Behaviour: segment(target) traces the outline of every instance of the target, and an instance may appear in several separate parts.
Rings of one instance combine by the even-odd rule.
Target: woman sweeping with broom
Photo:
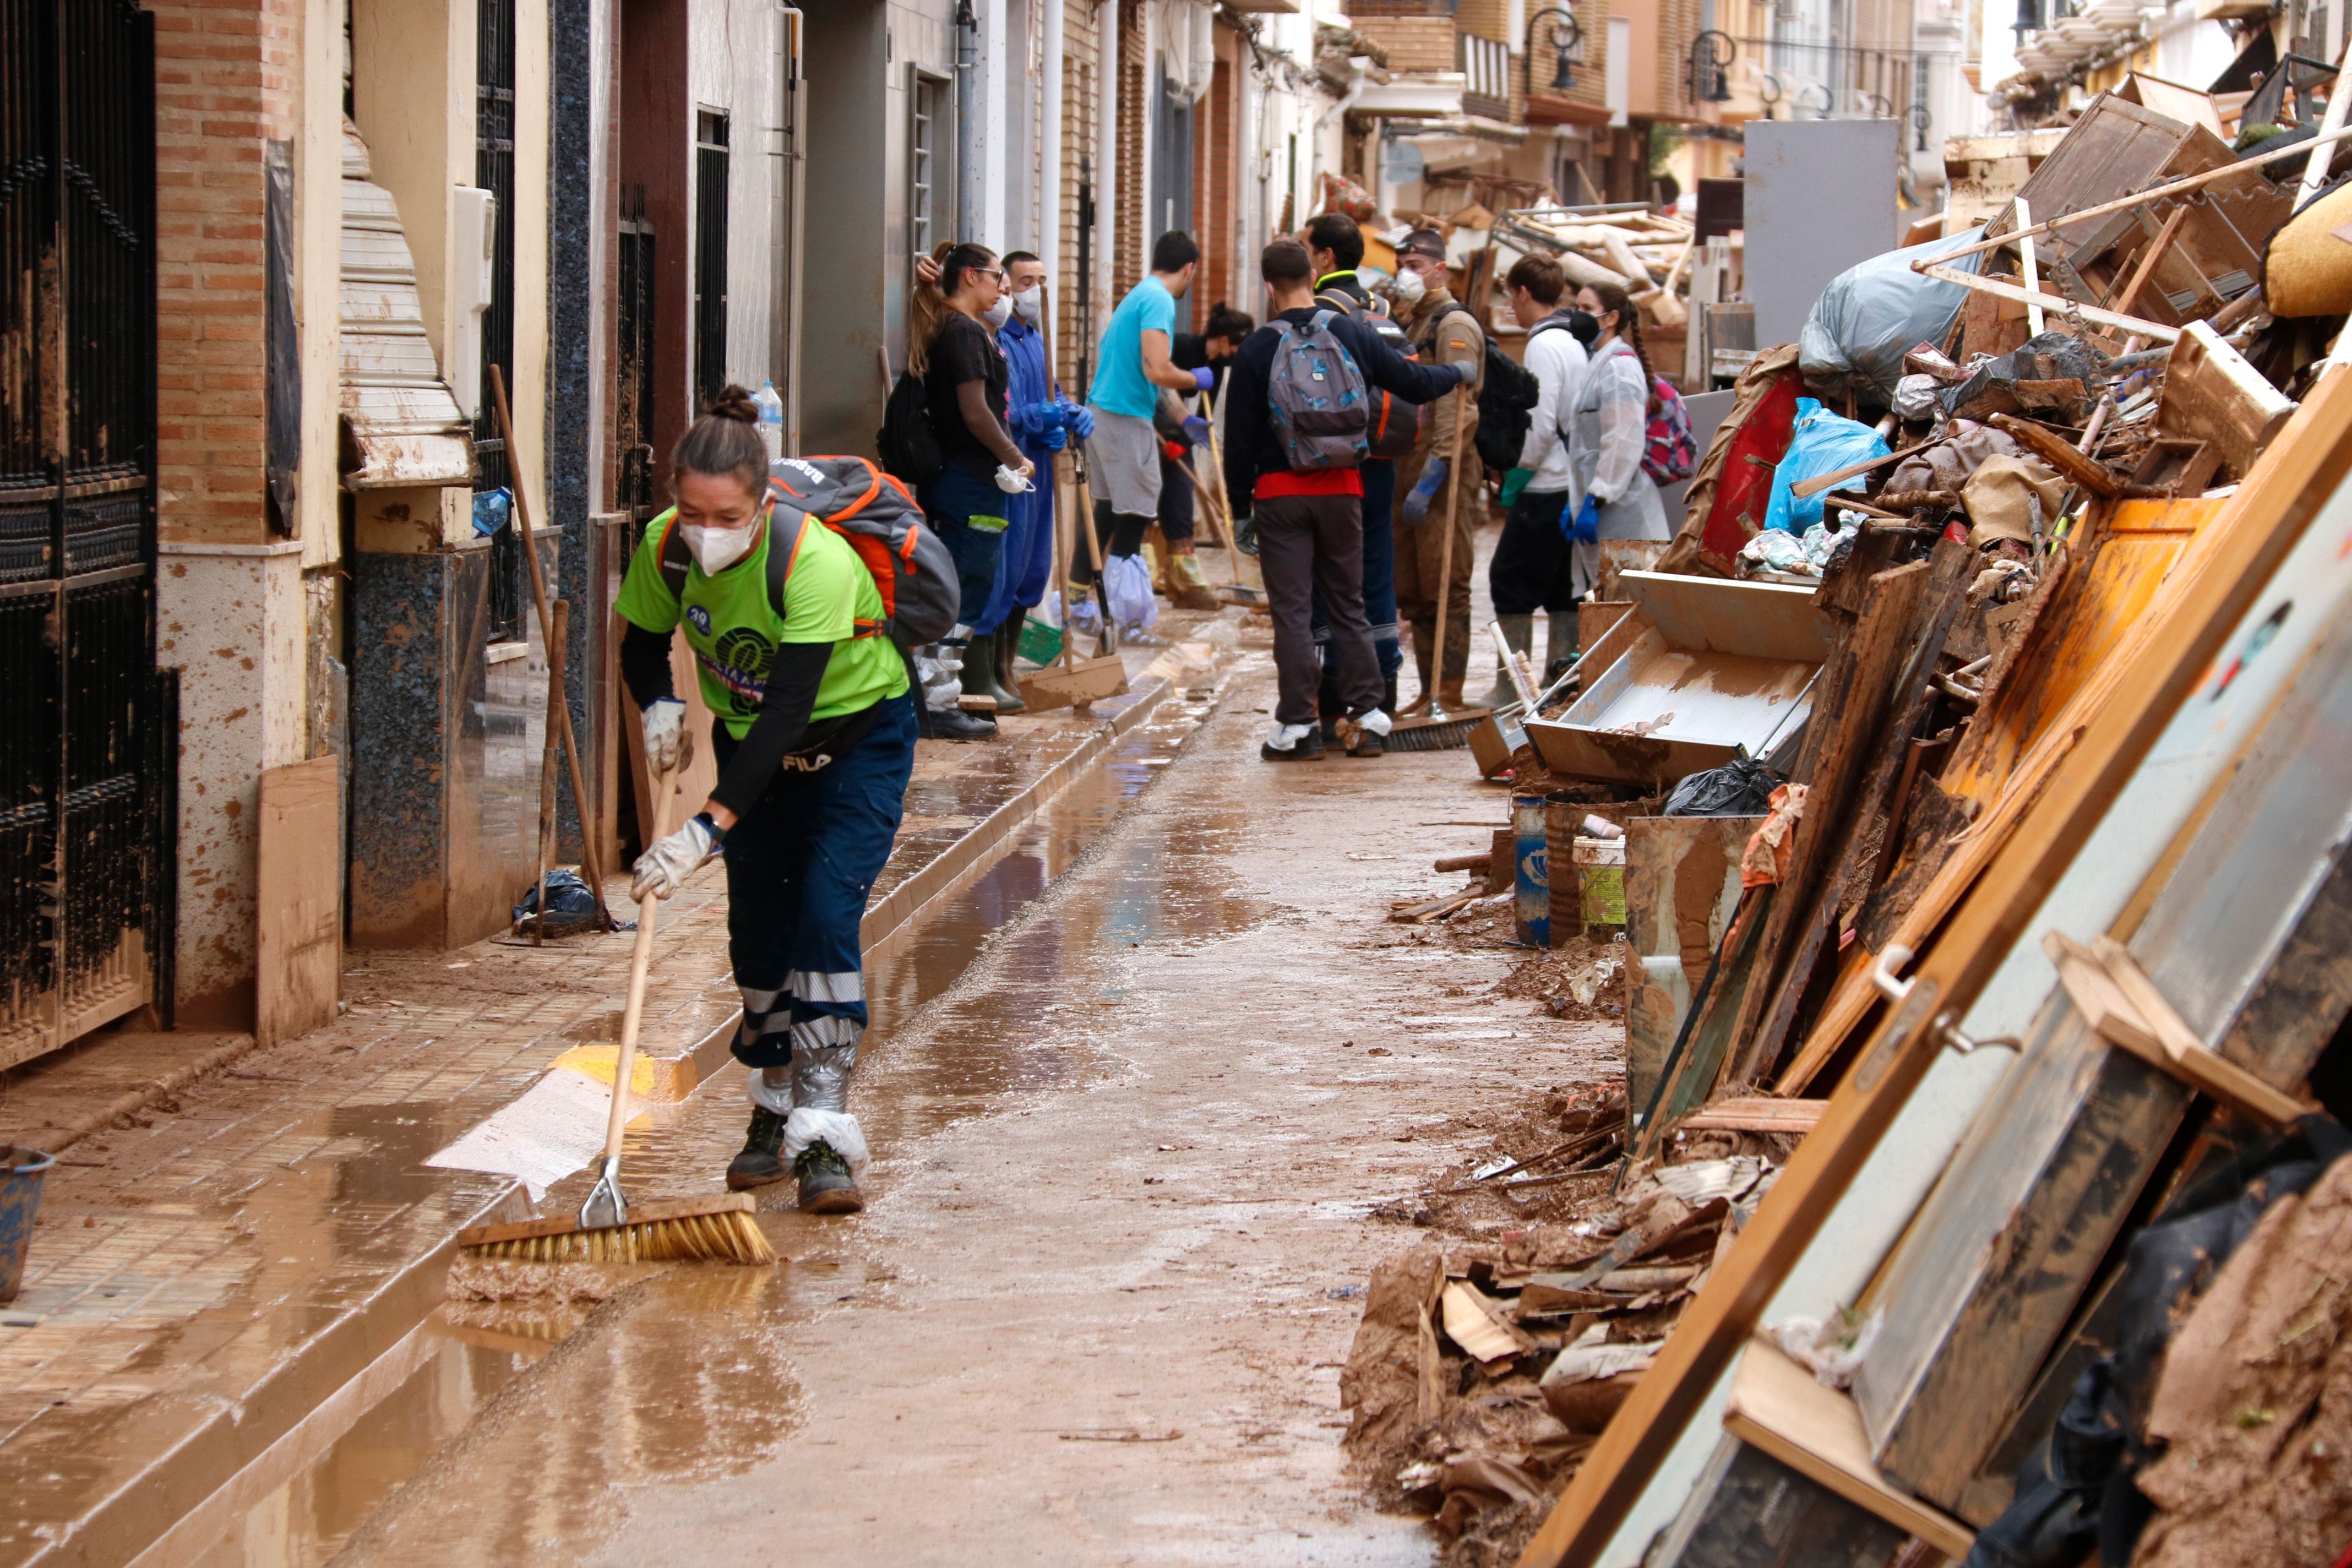
[[[697,816],[648,848],[635,864],[635,895],[667,897],[715,853],[725,858],[730,957],[744,1015],[732,1051],[750,1069],[748,1141],[727,1170],[727,1185],[739,1191],[797,1176],[803,1211],[848,1214],[864,1206],[854,1178],[867,1152],[846,1098],[866,1019],[859,933],[869,891],[893,847],[919,730],[908,674],[874,571],[846,537],[818,520],[811,491],[771,474],[750,395],[731,385],[688,430],[672,456],[677,506],[652,522],[630,566],[616,606],[628,624],[620,652],[625,681],[644,712],[648,771],[659,777],[677,765],[685,706],[672,691],[668,658],[673,631],[683,624],[714,724],[719,782]],[[840,477],[789,458],[779,466],[818,488]],[[867,505],[891,483],[880,477],[852,506],[822,509],[834,519]]]

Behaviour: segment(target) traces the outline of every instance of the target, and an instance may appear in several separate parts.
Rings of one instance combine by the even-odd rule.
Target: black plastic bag
[[[546,879],[549,913],[544,929],[551,933],[583,929],[594,921],[595,900],[581,876],[573,869],[560,868],[549,870]],[[527,929],[537,919],[539,889],[535,880],[519,903],[512,906],[512,919],[518,929]]]
[[[1771,791],[1785,781],[1780,773],[1758,760],[1742,756],[1719,768],[1688,775],[1675,785],[1660,814],[1666,816],[1758,816],[1769,814]]]

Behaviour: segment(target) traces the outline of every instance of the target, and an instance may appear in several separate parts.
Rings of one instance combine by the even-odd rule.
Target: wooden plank
[[[1874,755],[1885,749],[1889,711],[1898,701],[1898,680],[1913,660],[1931,574],[1928,562],[1919,561],[1872,575],[1870,599],[1840,658],[1824,667],[1815,709],[1827,721],[1812,727],[1807,742],[1816,760],[1800,773],[1810,788],[1792,846],[1790,866],[1762,938],[1758,964],[1759,984],[1751,984],[1735,1032],[1736,1047],[1722,1081],[1728,1090],[1751,1085],[1776,1062],[1836,910],[1847,847],[1880,803],[1866,799]]]
[[[2103,499],[2114,499],[2123,494],[2123,481],[2104,466],[2076,449],[2074,446],[2034,422],[1995,412],[1989,421],[2026,447],[2032,454],[2044,460],[2070,483]]]
[[[339,757],[328,755],[266,770],[259,774],[257,810],[256,1039],[264,1047],[300,1036],[334,1020],[339,998],[342,952],[342,794]]]
[[[1933,1024],[1947,1007],[1964,1011],[1994,975],[2124,784],[2128,782],[2352,463],[2352,374],[2337,367],[2323,378],[2257,473],[2231,499],[2224,525],[2200,533],[2158,611],[2147,616],[2065,751],[2066,766],[2051,771],[1910,983],[1902,1001],[1879,1028],[1727,1257],[1717,1264],[1647,1373],[1628,1396],[1521,1558],[1521,1568],[1591,1568],[1820,1230],[1944,1045]]]
[[[2183,1023],[2126,951],[2104,935],[2095,950],[2053,931],[2045,934],[2044,942],[2076,1007],[2094,1032],[2214,1100],[2261,1121],[2282,1126],[2305,1113],[2307,1107],[2208,1049]]]
[[[1826,1101],[1811,1100],[1790,1100],[1773,1097],[1733,1097],[1715,1100],[1676,1124],[1683,1131],[1714,1130],[1803,1135],[1818,1124]]]
[[[1873,1462],[1862,1420],[1850,1396],[1822,1384],[1808,1371],[1769,1343],[1759,1340],[1748,1344],[1736,1375],[1723,1421],[1727,1431],[1903,1531],[1956,1560],[1968,1556],[1975,1537],[1968,1526],[1891,1485]]]

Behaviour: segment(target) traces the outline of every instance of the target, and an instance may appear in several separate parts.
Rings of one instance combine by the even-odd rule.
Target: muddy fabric
[[[2012,437],[1976,421],[1963,419],[1951,422],[1952,437],[1904,459],[1895,467],[1884,489],[1896,492],[1937,489],[1958,490],[1981,464],[1995,456],[2018,457],[2023,450]]]
[[[2024,457],[1992,457],[1984,461],[1961,489],[1961,501],[1971,521],[1970,544],[1979,548],[1996,540],[2011,540],[2032,544],[2037,533],[2046,542],[2054,530],[2067,487],[2055,471],[2038,458]]]
[[[2158,1507],[2132,1560],[2143,1568],[2183,1568],[2226,1562],[2250,1568],[2284,1568],[2332,1561],[2352,1535],[2352,1487],[2346,1484],[2347,1456],[2352,1456],[2352,1281],[2343,1265],[2352,1255],[2352,1159],[2339,1159],[2307,1193],[2275,1204],[2214,1281],[2168,1350],[2147,1423],[2150,1439],[2169,1445],[2162,1458],[2140,1471],[2137,1486]]]

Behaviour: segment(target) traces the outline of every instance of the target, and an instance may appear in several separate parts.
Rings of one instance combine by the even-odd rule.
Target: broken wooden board
[[[1775,1097],[1729,1097],[1715,1100],[1676,1123],[1682,1131],[1725,1131],[1803,1136],[1819,1122],[1826,1102],[1822,1100],[1783,1099]]]
[[[1873,1461],[1862,1420],[1850,1396],[1819,1383],[1810,1372],[1769,1343],[1759,1339],[1748,1346],[1736,1373],[1723,1424],[1729,1433],[1955,1561],[1966,1558],[1973,1545],[1974,1534],[1965,1524],[1892,1485]]]
[[[2242,479],[2297,406],[2206,323],[2195,321],[2185,325],[2167,362],[2165,388],[2155,418],[2159,437],[2207,442],[2220,458],[2220,476],[2226,479]]]
[[[2124,988],[2125,969],[2058,932],[2046,933],[2044,943],[2075,1006],[2095,1034],[2222,1104],[2274,1126],[2288,1123],[2305,1112],[2306,1106],[2212,1052],[2191,1035],[2185,1042],[2177,1037],[2178,1017],[2165,1004],[2166,1023]],[[2144,980],[2127,952],[2116,948],[2122,964]]]
[[[331,1023],[337,1016],[342,953],[342,791],[340,758],[331,754],[262,771],[257,783],[256,1040],[265,1047]]]
[[[1474,1286],[1459,1280],[1447,1282],[1440,1299],[1445,1335],[1475,1359],[1486,1365],[1508,1360],[1536,1349],[1534,1339],[1503,1319],[1498,1309]]]
[[[1740,859],[1748,838],[1766,819],[1759,817],[1651,817],[1635,818],[1626,823],[1626,934],[1634,957],[1626,1007],[1628,1102],[1646,1107],[1693,998],[1738,907],[1740,894]]]

